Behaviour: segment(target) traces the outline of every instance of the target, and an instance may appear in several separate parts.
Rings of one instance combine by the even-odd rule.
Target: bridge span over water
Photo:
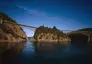
[[[66,33],[67,35],[70,34],[78,33],[83,34],[87,36],[88,36],[88,41],[92,41],[92,32],[88,31],[82,31],[70,30],[60,30],[64,32],[62,33]],[[6,20],[3,21],[2,19],[0,22],[0,24],[7,23],[9,23],[19,25],[22,27],[26,27],[30,29],[35,32],[35,30],[39,27],[30,26],[22,24],[11,22],[10,22]]]
[[[0,22],[0,24],[7,23],[9,23],[19,25],[22,27],[25,27],[30,29],[35,32],[35,31],[38,27],[31,26],[23,24],[16,23],[10,22],[6,20],[3,21],[2,19]],[[65,33],[66,33],[73,31],[77,31],[75,30],[60,30],[63,31]]]

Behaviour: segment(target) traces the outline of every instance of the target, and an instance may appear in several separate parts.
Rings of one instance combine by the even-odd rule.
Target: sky
[[[7,14],[13,19],[17,21],[19,23],[31,26],[38,27],[42,25],[50,27],[56,26],[58,29],[63,30],[76,30],[82,28],[87,28],[92,27],[92,1],[90,0],[0,0],[0,12],[3,12]],[[28,28],[24,27],[23,28],[26,33],[28,37],[33,36],[34,32]]]

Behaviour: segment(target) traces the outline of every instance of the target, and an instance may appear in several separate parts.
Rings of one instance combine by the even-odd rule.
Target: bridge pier
[[[91,35],[88,35],[88,42],[91,43],[92,42],[92,38]]]

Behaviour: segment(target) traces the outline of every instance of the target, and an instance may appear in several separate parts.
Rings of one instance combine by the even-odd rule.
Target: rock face
[[[85,35],[89,36],[88,37],[88,42],[91,43],[92,43],[92,28],[83,28],[85,29],[81,29],[77,31],[85,31],[87,33]]]
[[[78,33],[74,34],[72,34],[69,36],[71,39],[71,43],[77,43],[81,44],[82,43],[86,43],[88,40],[88,36]]]
[[[34,40],[35,39],[36,41],[41,42],[55,42],[64,41],[68,41],[67,37],[62,31],[58,30],[55,26],[53,28],[43,27],[45,26],[41,26],[37,28],[35,34],[34,35],[34,39],[33,38],[30,39]]]
[[[42,33],[37,36],[37,40],[41,42],[42,41],[51,42],[55,42],[64,41],[68,39],[60,36],[59,38],[57,34],[47,33]]]
[[[58,37],[55,33],[55,35],[50,33],[42,33],[38,35],[37,38],[38,41],[47,41],[54,42],[58,42]]]
[[[74,44],[74,42],[79,43],[77,42],[81,43],[79,42],[84,43],[92,43],[92,28],[82,28],[84,29],[80,29],[70,33],[71,34],[68,34],[69,37]]]
[[[17,23],[5,14],[4,13],[0,13],[0,42],[17,42],[26,41],[27,39],[27,37],[25,33],[22,28],[18,25],[15,24]]]

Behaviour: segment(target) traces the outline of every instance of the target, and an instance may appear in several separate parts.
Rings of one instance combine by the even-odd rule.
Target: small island
[[[62,33],[64,32],[58,29],[54,26],[53,28],[45,27],[44,25],[42,26],[41,26],[37,28],[33,37],[31,37],[31,41],[44,42],[55,42],[68,41],[69,40],[66,34]]]

